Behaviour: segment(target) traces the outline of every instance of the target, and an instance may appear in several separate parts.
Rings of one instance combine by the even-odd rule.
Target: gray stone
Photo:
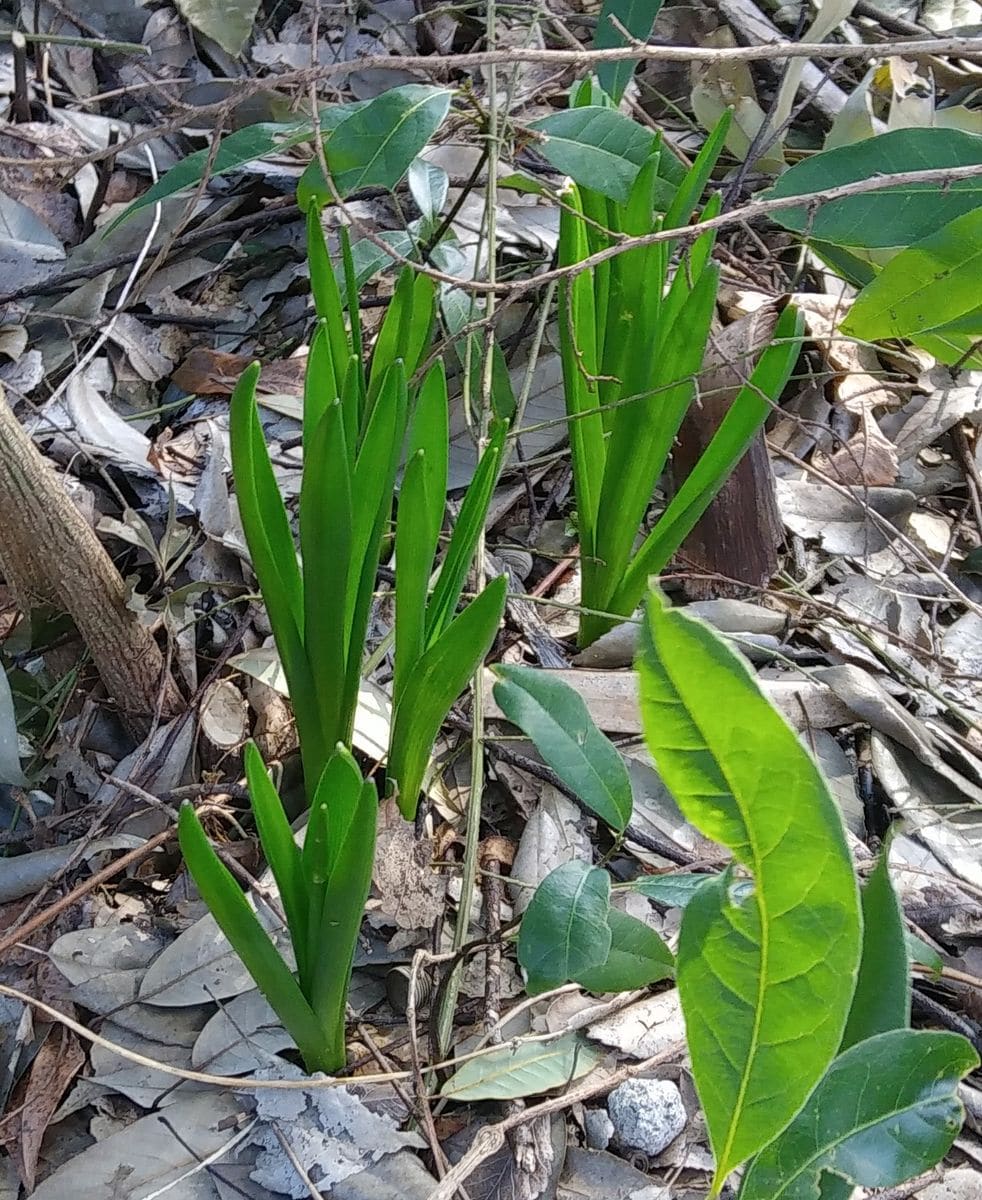
[[[678,1088],[671,1081],[639,1078],[624,1082],[611,1092],[608,1098],[607,1107],[614,1129],[614,1138],[622,1146],[639,1150],[650,1156],[657,1155],[683,1131],[687,1119],[685,1109]]]
[[[592,1150],[606,1150],[614,1134],[614,1126],[605,1109],[590,1109],[584,1113],[584,1123],[587,1146]]]

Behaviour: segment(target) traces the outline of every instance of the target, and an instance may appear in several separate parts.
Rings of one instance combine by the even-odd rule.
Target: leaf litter
[[[384,0],[353,15],[321,14],[312,55],[313,5],[293,2],[274,18],[257,4],[183,0],[174,9],[105,4],[59,30],[152,46],[148,62],[121,49],[51,45],[47,88],[29,83],[32,120],[4,126],[5,154],[32,161],[71,159],[71,170],[28,164],[9,171],[0,200],[0,260],[5,265],[0,374],[19,416],[70,484],[82,479],[94,522],[124,567],[140,618],[165,630],[194,698],[193,714],[142,743],[68,715],[53,692],[64,671],[23,623],[0,643],[13,706],[0,689],[0,801],[29,774],[36,807],[12,800],[0,930],[62,873],[68,887],[163,828],[187,791],[207,801],[256,886],[249,894],[276,937],[282,935],[275,891],[238,825],[242,741],[259,735],[266,757],[288,761],[294,746],[263,613],[231,604],[254,584],[227,479],[227,397],[244,363],[264,358],[262,417],[285,495],[298,496],[302,372],[310,330],[300,216],[286,207],[310,149],[284,148],[112,226],[129,201],[193,151],[209,152],[217,120],[236,128],[298,119],[276,76],[318,62],[347,64],[331,98],[368,101],[393,85],[431,81],[399,57],[476,49],[480,31],[455,7]],[[982,541],[979,463],[982,373],[936,360],[922,348],[857,342],[835,332],[851,301],[810,249],[801,275],[789,275],[780,234],[766,247],[738,234],[725,243],[733,278],[720,298],[729,321],[784,293],[806,314],[807,341],[797,377],[767,430],[787,548],[779,586],[689,606],[731,637],[824,768],[855,838],[878,837],[894,812],[906,819],[891,852],[908,913],[950,966],[967,963],[979,930],[979,638],[982,598],[970,557]],[[439,1171],[432,1144],[352,1088],[233,1094],[132,1063],[40,1018],[44,1039],[6,1098],[20,1157],[2,1162],[41,1197],[311,1195],[300,1171],[332,1196],[427,1195]],[[171,1067],[253,1079],[298,1077],[289,1040],[171,856],[159,853],[121,873],[105,894],[80,896],[34,944],[64,979],[64,998],[102,1038]],[[382,814],[376,875],[351,995],[363,1068],[411,1069],[405,1017],[384,1000],[386,972],[447,948],[460,893],[456,875],[469,782],[446,804],[457,758],[468,751],[466,727],[443,741],[427,836]],[[641,745],[632,665],[636,626],[628,622],[576,656],[568,611],[538,604],[541,625],[511,607],[503,660],[534,662],[552,650],[599,725],[616,739],[631,778],[635,814],[615,866],[629,878],[722,866],[725,856],[684,821]],[[557,324],[549,324],[529,375],[532,308],[516,320],[505,306],[501,330],[512,391],[525,394],[524,427],[492,506],[489,549],[529,557],[522,585],[533,601],[576,599],[578,566],[546,546],[550,522],[574,547]],[[555,1041],[537,1041],[549,1010],[543,1000],[526,1032],[450,1074],[436,1128],[450,1152],[455,1122],[468,1145],[479,1123],[474,1104],[511,1104],[659,1053],[682,1036],[676,991],[666,984],[589,1024],[556,1007]],[[513,884],[491,903],[507,921],[522,913],[533,885],[564,861],[592,862],[591,824],[502,720],[488,684],[487,720],[513,758],[489,754],[485,815]],[[805,86],[819,93],[756,166],[777,165],[797,140],[818,149],[830,124],[838,143],[915,123],[977,130],[977,112],[950,99],[978,71],[964,60],[917,69],[894,57],[884,74],[842,65],[824,84],[817,64],[805,65]],[[477,145],[456,130],[418,159],[396,199],[358,198],[351,212],[405,249],[450,212],[451,274],[487,273],[486,178]],[[544,1125],[554,1149],[505,1146],[480,1182],[489,1197],[601,1194],[663,1200],[666,1168],[582,1147],[573,1112]],[[736,103],[733,164],[749,149],[777,92],[757,66],[687,74],[651,59],[629,93],[677,147],[697,149],[701,138],[656,98],[662,91],[705,120],[715,104]],[[557,243],[556,166],[533,142],[501,151],[494,249],[501,266],[547,265]],[[763,41],[776,26],[743,0],[721,10],[666,8],[655,31],[680,45]],[[549,68],[524,63],[494,102],[527,129],[556,119],[563,87]],[[515,970],[484,951],[468,963],[460,1043],[487,1023],[495,982],[508,1007],[521,1004]],[[385,655],[360,706],[355,744],[376,763],[389,738]],[[116,1132],[47,1174],[45,1145],[78,1116],[92,1131],[113,1104]],[[467,411],[458,399],[451,414],[450,504],[471,478],[476,460]],[[499,45],[556,46],[553,25],[509,12]],[[366,239],[357,247],[372,302],[388,301],[387,257]],[[920,18],[939,34],[975,22],[977,7],[936,2]],[[135,103],[88,104],[103,82],[140,87],[148,71],[162,87]],[[704,1194],[707,1165],[686,1150],[671,1197]],[[225,109],[180,112],[163,97],[187,67],[196,77],[184,100]],[[568,0],[565,35],[587,37],[597,7]],[[144,239],[150,252],[123,311],[114,310]],[[3,978],[37,993],[36,969],[18,957]],[[883,15],[852,15],[841,8],[847,36],[861,39]],[[936,1002],[951,1021],[971,1008],[963,990]],[[488,894],[480,890],[470,936],[486,935]],[[27,1033],[21,1008],[3,1008],[3,1032]],[[83,161],[117,133],[123,147],[111,160]],[[466,290],[444,295],[445,312],[470,313]],[[979,1183],[973,1166],[948,1172],[953,1189]],[[489,102],[486,70],[466,76],[480,103]],[[152,795],[154,806],[104,780],[109,773]],[[108,340],[89,363],[81,355],[114,316]],[[388,54],[392,65],[360,69],[359,57]],[[668,933],[678,911],[658,905]],[[253,74],[271,86],[238,89]]]

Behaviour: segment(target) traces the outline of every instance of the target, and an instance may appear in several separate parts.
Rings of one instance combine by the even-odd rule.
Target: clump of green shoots
[[[798,352],[799,319],[791,308],[781,316],[772,345],[767,348],[699,462],[639,547],[636,538],[685,413],[697,395],[697,380],[710,338],[720,273],[711,258],[715,234],[706,230],[681,251],[673,273],[670,268],[681,238],[637,245],[567,277],[561,288],[560,339],[582,561],[582,613],[579,628],[579,644],[587,646],[621,617],[631,616],[645,594],[649,578],[664,568],[739,461],[787,381]],[[627,238],[687,227],[722,150],[729,122],[728,113],[710,136],[663,211],[658,208],[667,183],[659,173],[660,157],[668,152],[657,145],[639,171],[627,203],[621,203],[588,188],[569,185],[560,218],[559,265],[571,267]],[[703,221],[719,213],[719,193],[702,208]]]
[[[260,840],[280,893],[297,971],[283,959],[236,882],[217,857],[190,805],[180,812],[180,840],[189,869],[214,916],[298,1046],[308,1070],[333,1071],[344,1064],[344,1014],[355,943],[373,872],[377,799],[375,783],[363,779],[350,747],[376,577],[389,532],[400,466],[405,459],[394,541],[396,560],[393,705],[386,783],[406,818],[413,818],[432,749],[443,720],[492,644],[504,610],[506,580],[501,575],[456,613],[501,463],[507,427],[498,421],[471,483],[433,584],[444,514],[449,450],[447,384],[442,365],[431,367],[417,390],[408,383],[430,349],[436,297],[431,279],[408,268],[401,274],[366,369],[350,248],[342,230],[344,301],[325,242],[318,209],[308,210],[308,255],[318,324],[309,352],[303,404],[303,473],[299,504],[299,559],[289,517],[275,480],[256,405],[257,363],[245,372],[232,397],[230,423],[232,463],[242,525],[293,703],[310,815],[301,851],[255,746],[246,747],[247,780]]]

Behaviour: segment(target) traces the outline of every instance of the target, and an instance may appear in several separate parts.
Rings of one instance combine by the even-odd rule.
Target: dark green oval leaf
[[[545,761],[586,806],[619,833],[630,820],[633,801],[629,776],[621,755],[594,724],[584,702],[577,692],[545,670],[509,665],[494,666],[498,679],[494,686],[495,699],[507,718],[531,738]]]
[[[907,1027],[910,1021],[911,983],[903,914],[890,880],[888,865],[888,843],[886,843],[862,892],[863,934],[862,956],[850,1013],[842,1043],[843,1049],[879,1033]]]
[[[654,137],[649,131],[616,110],[595,106],[586,106],[555,113],[531,123],[531,128],[547,136],[537,148],[556,169],[571,177],[579,185],[590,188],[621,203],[627,203],[636,175],[652,150]]]
[[[606,917],[611,933],[611,943],[607,957],[601,964],[571,976],[574,980],[590,991],[597,993],[629,991],[672,976],[674,969],[674,956],[656,932],[638,918],[611,908]]]
[[[404,176],[413,160],[437,130],[448,113],[451,95],[450,90],[417,84],[408,84],[383,93],[363,106],[337,129],[326,144],[327,164],[338,192],[345,197],[358,188],[373,186],[394,188]]]
[[[594,42],[594,49],[618,48],[627,44],[624,35],[612,21],[613,16],[637,41],[646,42],[651,33],[657,15],[661,7],[661,0],[606,0],[597,21],[597,30]],[[639,61],[632,59],[618,62],[600,64],[597,69],[597,76],[602,87],[615,102],[619,103]]]
[[[980,1059],[966,1040],[957,1034],[896,1029],[857,1044],[838,1057],[779,1143],[762,1151],[745,1173],[739,1195],[742,1200],[818,1200],[820,1171],[831,1170],[857,1187],[892,1187],[936,1164],[949,1149],[961,1125],[964,1113],[956,1092],[960,1078],[977,1066]]]
[[[910,245],[982,203],[982,175],[948,184],[917,184],[880,188],[860,195],[774,213],[774,219],[785,227],[814,238],[841,245],[866,248]],[[876,175],[982,164],[982,137],[955,130],[915,128],[890,132],[815,155],[790,168],[765,195],[769,199],[800,195],[812,196],[843,184],[868,179]]]
[[[671,907],[685,908],[697,891],[712,881],[715,876],[704,874],[679,874],[644,876],[631,881],[630,888],[660,904]]]
[[[527,990],[531,996],[580,978],[581,974],[605,962],[611,945],[611,929],[608,923],[610,880],[606,872],[574,859],[551,871],[538,887],[522,919],[518,945],[518,959],[527,976]]]

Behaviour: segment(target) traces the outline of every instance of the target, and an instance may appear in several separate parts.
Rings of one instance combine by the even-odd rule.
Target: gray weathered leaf
[[[444,1085],[442,1095],[446,1098],[462,1101],[521,1098],[564,1086],[592,1070],[601,1060],[602,1054],[577,1033],[568,1033],[553,1041],[524,1041],[514,1045],[506,1045],[495,1051],[464,1063]]]

